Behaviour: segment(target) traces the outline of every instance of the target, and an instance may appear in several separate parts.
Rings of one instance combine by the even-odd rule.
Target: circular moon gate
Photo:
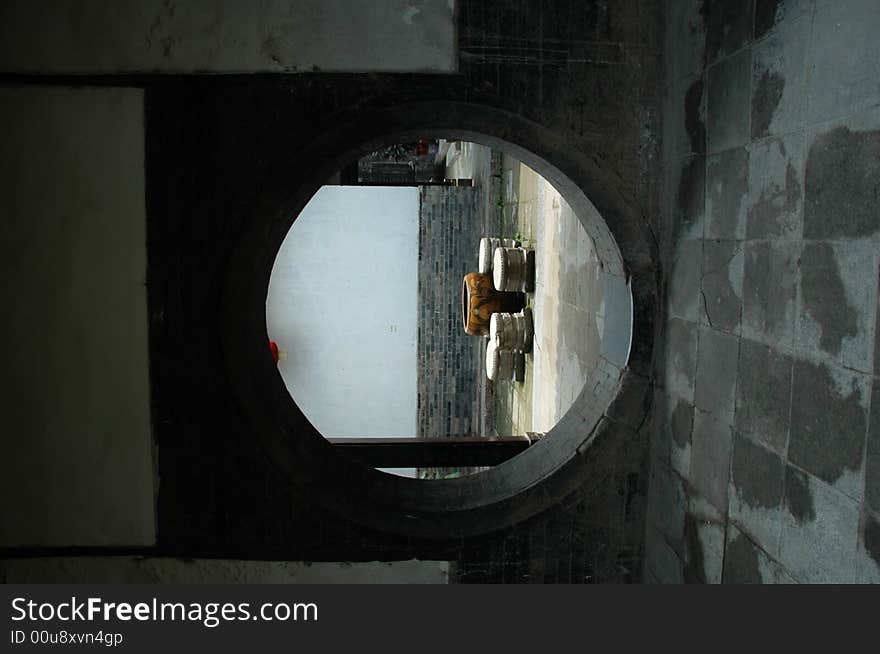
[[[384,531],[416,538],[447,539],[492,532],[528,518],[550,507],[588,480],[595,456],[633,438],[649,407],[649,385],[657,291],[653,242],[637,208],[627,202],[620,179],[602,168],[570,139],[524,118],[486,105],[446,101],[401,104],[338,116],[331,129],[316,138],[310,146],[293,154],[264,186],[232,255],[224,288],[222,333],[225,358],[233,389],[266,453],[294,487],[306,497],[359,523]],[[543,176],[564,196],[594,242],[604,272],[629,285],[632,293],[632,332],[628,359],[622,367],[602,358],[571,407],[546,437],[520,455],[479,474],[445,480],[415,480],[379,472],[346,459],[312,426],[292,399],[266,347],[265,301],[274,259],[293,222],[324,181],[346,165],[379,148],[420,138],[472,141],[508,152]]]

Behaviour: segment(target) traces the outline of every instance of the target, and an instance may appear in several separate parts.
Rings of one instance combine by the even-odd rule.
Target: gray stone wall
[[[877,163],[880,158],[880,87],[864,81],[880,79],[880,10],[871,0],[748,2],[744,0],[707,3],[703,12],[694,3],[678,0],[668,8],[663,154],[665,210],[660,232],[665,283],[663,334],[655,341],[658,357],[646,538],[646,580],[652,582],[795,583],[880,583],[880,400],[877,315],[880,215],[877,211]]]
[[[477,255],[481,231],[480,208],[482,204],[481,190],[477,187],[425,186],[420,189],[418,313],[417,376],[417,428],[419,437],[438,437],[478,434],[480,410],[480,377],[481,352],[486,340],[465,333],[462,326],[460,294],[463,276],[477,269]]]

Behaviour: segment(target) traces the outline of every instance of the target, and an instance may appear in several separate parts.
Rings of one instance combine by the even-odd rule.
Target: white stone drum
[[[534,291],[535,267],[535,260],[534,251],[523,248],[497,247],[494,252],[493,259],[493,284],[496,290],[510,292],[530,292]]]
[[[501,247],[516,247],[521,244],[513,239],[489,237],[482,237],[479,245],[478,266],[479,273],[487,274],[491,274],[493,265],[493,255],[496,248]]]
[[[499,349],[495,341],[489,340],[486,353],[486,373],[489,380],[494,381],[506,381],[513,380],[519,382],[524,381],[525,365],[525,357],[523,353]]]
[[[496,313],[491,316],[489,334],[490,340],[495,342],[500,349],[524,352],[532,352],[534,331],[533,320],[531,309],[526,308],[520,313]]]

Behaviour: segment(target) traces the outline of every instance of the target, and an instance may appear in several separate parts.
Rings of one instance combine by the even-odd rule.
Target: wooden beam
[[[497,465],[528,449],[533,442],[527,435],[507,437],[463,437],[430,439],[422,438],[327,438],[339,452],[367,466],[383,468],[412,467],[460,467]]]

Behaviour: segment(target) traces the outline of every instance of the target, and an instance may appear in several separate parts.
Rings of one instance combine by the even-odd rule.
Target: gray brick
[[[788,439],[791,392],[792,361],[790,357],[779,353],[766,346],[745,339],[741,340],[737,376],[735,425],[738,430],[754,434],[755,438],[781,455],[786,449]]]
[[[417,348],[418,366],[418,435],[424,437],[477,433],[479,421],[478,391],[481,371],[477,338],[464,333],[459,320],[458,301],[463,275],[476,269],[476,256],[481,235],[477,209],[481,206],[480,188],[475,187],[421,187],[419,259],[419,332]]]
[[[863,455],[865,446],[867,424],[868,386],[865,376],[820,364],[798,361],[794,367],[791,427],[791,434],[788,455],[790,461],[843,492],[855,497],[861,496]]]
[[[735,402],[734,398],[739,341],[736,336],[725,334],[709,328],[699,328],[699,339],[695,394],[694,401],[696,407],[729,424],[733,424]]]
[[[744,145],[748,141],[749,129],[750,52],[746,49],[727,59],[721,61],[708,70],[708,150],[713,153]]]
[[[731,429],[729,425],[717,420],[703,411],[697,410],[694,415],[689,478],[694,487],[723,515],[727,513],[727,497],[729,477],[731,446]]]

